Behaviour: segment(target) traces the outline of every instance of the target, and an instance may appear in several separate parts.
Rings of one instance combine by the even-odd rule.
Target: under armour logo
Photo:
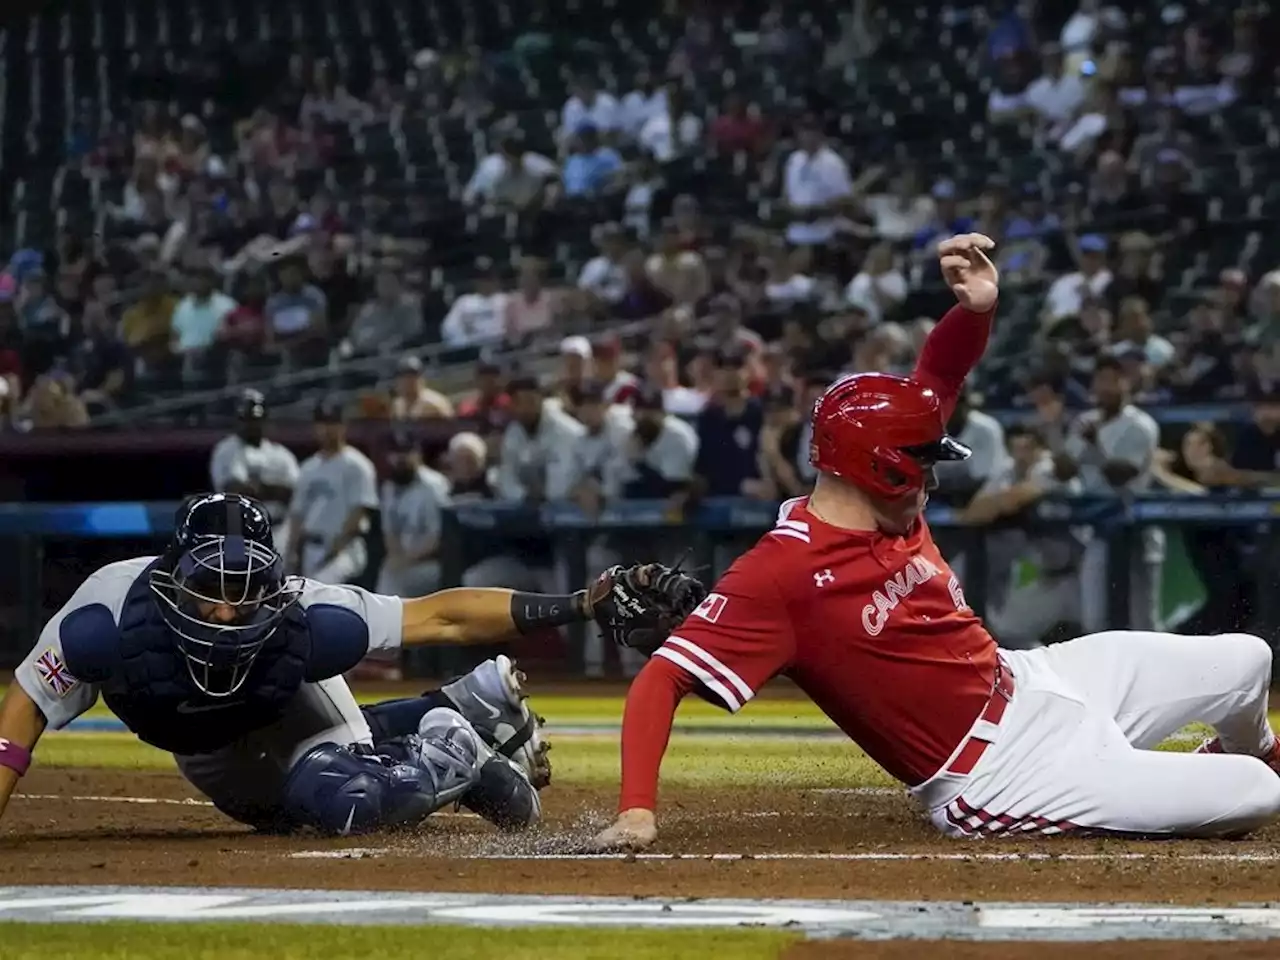
[[[822,587],[835,581],[835,576],[829,568],[813,574],[815,586]]]

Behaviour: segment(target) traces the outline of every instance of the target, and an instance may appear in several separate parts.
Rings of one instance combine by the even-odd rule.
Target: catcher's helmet
[[[810,461],[818,471],[835,476],[879,498],[895,499],[923,488],[929,468],[939,461],[967,460],[972,450],[947,434],[942,400],[934,390],[911,378],[878,373],[861,373],[848,376],[831,385],[814,406]]]
[[[285,578],[282,559],[274,547],[270,519],[261,503],[238,494],[203,494],[188,498],[176,513],[174,535],[151,575],[150,584],[166,623],[175,632],[193,682],[206,696],[219,697],[233,695],[243,684],[258,653],[280,623],[289,607],[301,597],[301,582]]]

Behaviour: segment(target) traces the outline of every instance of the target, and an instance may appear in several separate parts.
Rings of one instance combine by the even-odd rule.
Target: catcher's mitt
[[[607,637],[616,643],[651,655],[666,639],[672,630],[686,618],[705,598],[707,590],[698,579],[661,564],[653,563],[628,567],[614,566],[603,572],[586,592],[587,610]]]

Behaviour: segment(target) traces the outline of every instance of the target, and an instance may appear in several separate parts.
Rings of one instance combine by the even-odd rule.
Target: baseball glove
[[[649,656],[665,641],[670,633],[702,602],[708,591],[698,579],[661,564],[654,563],[624,567],[616,565],[604,571],[586,592],[588,612],[609,639],[618,644],[636,649]]]

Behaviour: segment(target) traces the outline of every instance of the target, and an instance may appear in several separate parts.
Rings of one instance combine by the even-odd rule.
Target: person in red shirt
[[[937,461],[963,459],[971,452],[944,430],[968,374],[985,350],[999,293],[988,237],[966,233],[939,246],[942,272],[958,301],[929,335],[911,377],[861,372],[829,386],[814,408],[811,460],[819,475],[813,494],[785,502],[774,528],[729,569],[694,613],[657,648],[629,690],[622,729],[622,780],[618,819],[592,841],[594,849],[640,849],[655,841],[658,774],[678,702],[692,691],[735,713],[773,676],[786,674],[877,763],[907,786],[941,832],[958,837],[1088,831],[1164,836],[1227,836],[1252,830],[1280,814],[1280,750],[1266,718],[1272,654],[1264,640],[1243,633],[1204,638],[1115,630],[1032,651],[999,651],[935,545],[923,513]],[[1209,722],[1218,734],[1195,754],[1157,752],[1159,742],[1191,721]]]

